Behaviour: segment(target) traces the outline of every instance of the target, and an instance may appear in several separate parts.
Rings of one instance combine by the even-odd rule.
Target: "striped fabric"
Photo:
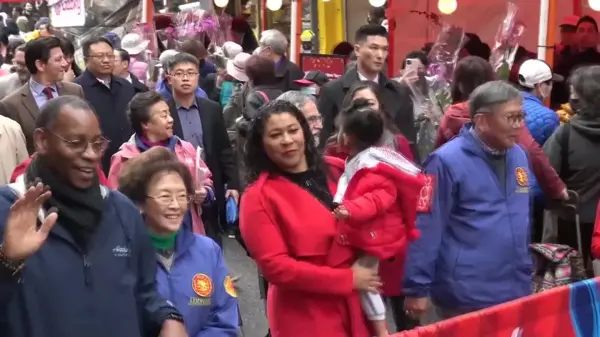
[[[600,337],[600,294],[599,284],[600,278],[596,278],[553,289],[542,293],[530,296],[480,311],[458,317],[431,325],[392,335],[392,337]]]

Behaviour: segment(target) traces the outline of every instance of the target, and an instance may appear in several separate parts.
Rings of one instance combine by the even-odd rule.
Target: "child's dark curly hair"
[[[359,150],[363,150],[367,148],[378,144],[382,136],[384,129],[384,119],[381,113],[371,108],[369,100],[362,98],[354,100],[351,105],[342,111],[340,122],[340,131],[345,135],[350,136],[354,139]]]

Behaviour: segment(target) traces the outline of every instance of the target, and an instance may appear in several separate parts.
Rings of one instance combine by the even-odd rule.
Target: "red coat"
[[[382,295],[387,296],[397,296],[402,294],[402,286],[404,263],[406,252],[405,250],[400,250],[393,258],[381,260],[379,264],[379,274],[383,283],[383,286],[381,290]],[[397,146],[396,150],[410,160],[414,162],[414,156],[406,139],[403,135],[397,134],[396,142]],[[332,142],[328,144],[325,150],[325,155],[336,157],[345,161],[349,154],[343,149],[337,146],[337,144]]]
[[[368,325],[361,308],[358,294],[353,288],[353,274],[349,265],[333,268],[328,266],[326,260],[336,236],[336,222],[330,210],[299,186],[280,176],[269,175],[265,173],[255,182],[248,187],[242,197],[240,216],[240,229],[248,249],[264,276],[270,283],[268,291],[267,312],[268,323],[273,337],[370,337]],[[342,174],[338,167],[344,164],[338,161],[337,165],[331,167],[336,179]],[[336,189],[336,181],[329,181],[329,187],[333,194]]]
[[[414,156],[410,147],[408,140],[401,134],[395,134],[396,151],[402,154],[407,158],[412,161],[414,161]],[[336,141],[331,141],[326,145],[324,153],[327,156],[339,158],[345,161],[349,154],[347,150],[338,145]]]
[[[334,266],[340,263],[347,263],[347,259],[353,259],[355,249],[381,259],[389,259],[406,250],[408,240],[414,240],[418,235],[416,228],[416,219],[417,197],[425,184],[424,176],[420,174],[419,169],[411,163],[406,164],[399,160],[392,160],[386,159],[387,162],[395,162],[404,169],[397,168],[383,162],[376,158],[377,154],[389,158],[386,152],[394,154],[393,150],[372,149],[361,155],[364,165],[351,177],[344,195],[342,204],[348,211],[351,217],[347,220],[340,221],[338,230],[341,235],[337,239],[330,257],[330,262]],[[396,155],[406,162],[404,157]],[[370,166],[375,162],[380,162],[374,166]]]
[[[594,230],[592,235],[591,250],[591,254],[594,260],[595,259],[600,259],[600,202],[598,205],[595,221]]]

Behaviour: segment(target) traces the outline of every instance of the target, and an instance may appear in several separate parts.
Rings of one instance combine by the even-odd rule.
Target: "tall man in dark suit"
[[[384,75],[383,71],[388,53],[388,32],[383,26],[371,24],[360,27],[356,32],[355,41],[356,67],[351,68],[340,78],[330,82],[321,87],[319,96],[318,109],[323,117],[323,128],[321,135],[320,147],[325,147],[328,138],[335,132],[334,120],[342,108],[342,104],[345,96],[354,83],[361,81],[373,81],[379,85],[379,95],[383,108],[390,114],[401,133],[413,144],[417,138],[413,120],[413,106],[409,88],[389,79]]]
[[[133,133],[126,114],[127,105],[136,93],[134,87],[127,80],[112,75],[114,64],[115,55],[110,41],[103,37],[92,37],[82,43],[82,49],[87,69],[74,81],[82,86],[87,100],[97,113],[104,136],[111,141],[102,159],[103,171],[108,174],[111,156],[118,151],[119,147],[130,138]]]
[[[115,54],[114,64],[113,75],[125,79],[132,84],[134,88],[136,93],[144,92],[149,91],[149,88],[138,79],[135,75],[131,74],[129,70],[130,62],[130,54],[126,50],[122,49],[114,49],[114,56]]]
[[[221,230],[218,219],[219,215],[223,221],[225,201],[230,195],[237,203],[239,199],[238,186],[238,174],[232,149],[229,144],[229,140],[220,104],[208,99],[196,97],[195,93],[198,86],[199,72],[199,62],[195,56],[185,53],[181,53],[172,57],[168,64],[168,81],[173,90],[173,99],[168,102],[174,123],[174,134],[196,146],[203,148],[204,160],[211,172],[216,194],[217,210],[209,210],[203,214],[207,235],[219,243]],[[224,185],[228,185],[225,192]]]
[[[65,95],[72,95],[84,98],[82,87],[73,83],[62,81],[65,73],[64,68],[66,61],[62,52],[60,40],[55,37],[44,37],[29,41],[25,47],[25,63],[31,76],[28,82],[15,92],[3,99],[0,103],[0,114],[10,118],[19,123],[26,138],[27,148],[30,155],[34,152],[33,132],[35,128],[35,121],[39,114],[41,108],[48,100]]]

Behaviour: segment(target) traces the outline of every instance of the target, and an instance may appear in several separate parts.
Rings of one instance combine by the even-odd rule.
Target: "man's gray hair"
[[[316,100],[313,96],[305,94],[299,91],[287,91],[279,96],[276,100],[281,101],[286,101],[292,104],[297,108],[302,111],[304,107],[308,102],[312,102],[316,104]]]
[[[274,53],[281,56],[285,54],[287,50],[288,46],[288,41],[285,35],[279,31],[275,29],[272,29],[261,32],[261,37],[259,43],[262,46],[270,47]]]
[[[521,92],[512,85],[504,81],[497,80],[485,83],[476,88],[469,97],[469,108],[472,117],[479,113],[489,113],[494,112],[497,107],[506,103],[517,100],[521,101],[522,99]]]

